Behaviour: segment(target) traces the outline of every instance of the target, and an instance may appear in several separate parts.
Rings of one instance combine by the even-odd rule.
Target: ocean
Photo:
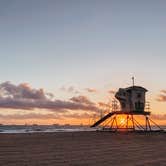
[[[45,132],[70,132],[87,131],[95,131],[96,129],[88,127],[89,126],[79,126],[73,125],[75,126],[71,125],[0,125],[0,133],[28,133]]]
[[[0,133],[29,133],[46,132],[72,132],[89,131],[95,131],[100,128],[91,128],[88,126],[71,125],[0,125]],[[166,126],[161,126],[162,130],[163,128],[165,132],[166,130]],[[157,130],[157,128],[152,126],[153,131],[154,130]]]

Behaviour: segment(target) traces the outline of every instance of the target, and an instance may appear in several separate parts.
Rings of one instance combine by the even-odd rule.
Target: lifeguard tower
[[[149,118],[150,114],[150,110],[145,111],[146,103],[147,105],[146,98],[146,94],[147,90],[143,87],[139,86],[135,86],[134,83],[134,77],[132,77],[133,83],[131,87],[124,88],[120,88],[116,94],[115,93],[115,97],[119,102],[120,106],[120,110],[114,110],[101,118],[94,123],[91,127],[102,126],[103,131],[104,130],[115,131],[123,130],[132,131],[152,131],[152,128],[151,123],[159,129],[154,131],[161,131],[162,129],[153,121]],[[134,117],[139,115],[144,117],[145,121],[145,123],[143,124],[137,121]],[[120,120],[118,116],[122,117],[121,118]],[[148,106],[149,108],[149,103]]]

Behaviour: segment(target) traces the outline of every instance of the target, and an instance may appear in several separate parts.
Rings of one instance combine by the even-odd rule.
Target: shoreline
[[[107,130],[93,130],[89,131],[91,130],[83,131],[65,131],[61,130],[63,131],[39,131],[23,132],[0,132],[0,136],[3,135],[13,135],[11,134],[16,135],[14,134],[18,135],[17,134],[19,135],[20,134],[24,135],[22,134],[49,134],[64,133],[64,134],[67,133],[83,133],[83,132],[87,133],[91,132],[89,133],[93,132],[102,133],[119,134],[154,134],[152,133],[157,134],[166,134],[166,130],[159,130],[145,131],[141,130],[131,131],[119,131],[111,130],[113,131],[109,130],[111,131]]]

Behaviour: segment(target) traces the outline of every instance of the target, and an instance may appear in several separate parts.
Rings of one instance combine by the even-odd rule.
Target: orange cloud
[[[117,91],[111,90],[108,91],[109,94],[113,94],[113,96],[116,92]]]
[[[98,91],[96,89],[90,88],[86,88],[85,90],[90,93],[96,93]]]
[[[162,120],[166,121],[166,114],[151,114],[151,118],[152,118],[156,120]]]
[[[162,102],[166,102],[166,90],[161,90],[161,94],[158,96],[157,101]]]

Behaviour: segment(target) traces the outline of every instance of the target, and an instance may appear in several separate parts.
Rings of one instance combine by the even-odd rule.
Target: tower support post
[[[134,132],[135,130],[135,125],[133,115],[131,115],[131,119]]]
[[[146,131],[149,131],[147,130],[151,131],[151,127],[150,123],[149,118],[148,116],[145,117],[146,121]]]

